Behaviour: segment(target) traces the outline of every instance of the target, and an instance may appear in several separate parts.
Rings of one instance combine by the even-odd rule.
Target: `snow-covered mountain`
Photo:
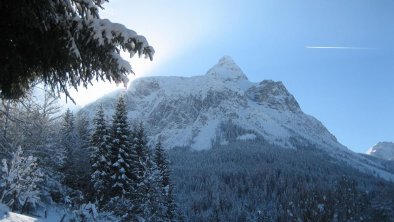
[[[303,113],[294,96],[289,93],[282,82],[277,82],[270,80],[265,80],[259,83],[250,82],[242,71],[230,57],[224,57],[204,75],[192,77],[148,77],[135,80],[125,94],[128,106],[130,119],[145,122],[150,137],[154,142],[160,136],[165,147],[190,146],[195,150],[207,149],[211,147],[211,141],[217,139],[220,124],[230,121],[246,130],[252,131],[249,136],[239,138],[248,138],[261,137],[269,142],[293,149],[295,143],[302,143],[307,142],[332,147],[344,149],[337,141],[335,137],[316,119]],[[83,109],[93,113],[97,105],[102,103],[110,115],[112,113],[117,94],[99,100]],[[223,140],[222,144],[228,142]]]
[[[294,148],[302,146],[312,146],[320,149],[339,159],[366,171],[381,172],[375,168],[384,168],[370,160],[354,153],[339,143],[335,137],[315,118],[302,112],[301,108],[294,97],[280,81],[264,80],[258,83],[250,82],[247,77],[240,68],[230,57],[225,56],[204,75],[191,77],[148,77],[137,79],[133,82],[127,91],[114,93],[99,100],[85,107],[81,112],[86,112],[89,116],[93,116],[98,105],[102,104],[109,117],[113,114],[117,95],[124,94],[127,104],[130,120],[143,121],[150,141],[155,144],[159,137],[166,148],[178,147],[190,147],[196,150],[208,149],[214,144],[227,144],[233,140],[260,140],[286,148]],[[381,176],[385,177],[394,178],[392,174],[382,170]],[[237,127],[227,128],[231,125]]]
[[[394,160],[394,143],[392,142],[380,142],[368,149],[367,154],[380,158],[387,160]]]

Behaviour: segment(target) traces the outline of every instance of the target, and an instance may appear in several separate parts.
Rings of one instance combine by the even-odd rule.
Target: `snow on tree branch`
[[[68,98],[72,99],[69,94],[68,90],[71,86],[76,89],[81,85],[85,87],[92,84],[92,80],[100,80],[127,84],[128,80],[127,75],[133,72],[129,62],[120,56],[121,51],[128,52],[131,58],[136,54],[152,60],[155,52],[147,41],[145,37],[119,23],[115,23],[99,17],[99,10],[103,9],[102,4],[106,1],[100,0],[30,0],[22,4],[12,1],[7,1],[0,5],[0,14],[6,15],[4,19],[0,20],[0,26],[4,27],[4,41],[0,49],[3,53],[0,57],[0,97],[10,99],[17,99],[22,97],[34,83],[43,82],[55,93],[65,93]]]
[[[2,173],[0,179],[0,202],[5,204],[14,209],[19,206],[20,207],[26,203],[30,203],[34,206],[40,202],[40,192],[37,186],[42,180],[43,176],[37,165],[37,159],[31,156],[24,157],[21,147],[19,147],[8,164],[4,158],[2,161]]]

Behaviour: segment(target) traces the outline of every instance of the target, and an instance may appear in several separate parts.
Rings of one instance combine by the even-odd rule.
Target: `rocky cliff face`
[[[254,86],[247,90],[247,94],[249,98],[253,101],[257,102],[258,104],[265,105],[273,109],[291,111],[289,112],[298,113],[302,111],[298,103],[295,99],[294,96],[289,93],[281,81],[277,82],[270,80],[263,80],[258,86]]]

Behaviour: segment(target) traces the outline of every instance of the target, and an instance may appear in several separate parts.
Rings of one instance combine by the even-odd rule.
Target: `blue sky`
[[[165,0],[134,1],[126,0],[113,0],[104,5],[102,16],[114,22],[121,23],[145,36],[157,52],[153,62],[143,61],[133,58],[131,63],[137,76],[158,75],[173,75],[190,76],[203,74],[224,55],[230,55],[242,69],[251,81],[258,82],[267,79],[282,81],[291,93],[295,96],[304,112],[318,118],[337,137],[340,142],[357,152],[364,152],[379,141],[394,141],[394,0],[258,0],[254,1],[250,0],[201,0],[197,1]],[[312,48],[314,47],[345,47],[343,48]],[[113,86],[104,86],[109,90]]]

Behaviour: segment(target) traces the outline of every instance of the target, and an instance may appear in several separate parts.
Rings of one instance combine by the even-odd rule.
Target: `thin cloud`
[[[367,50],[372,48],[361,47],[357,47],[341,46],[306,46],[307,49],[332,49],[349,50]]]

